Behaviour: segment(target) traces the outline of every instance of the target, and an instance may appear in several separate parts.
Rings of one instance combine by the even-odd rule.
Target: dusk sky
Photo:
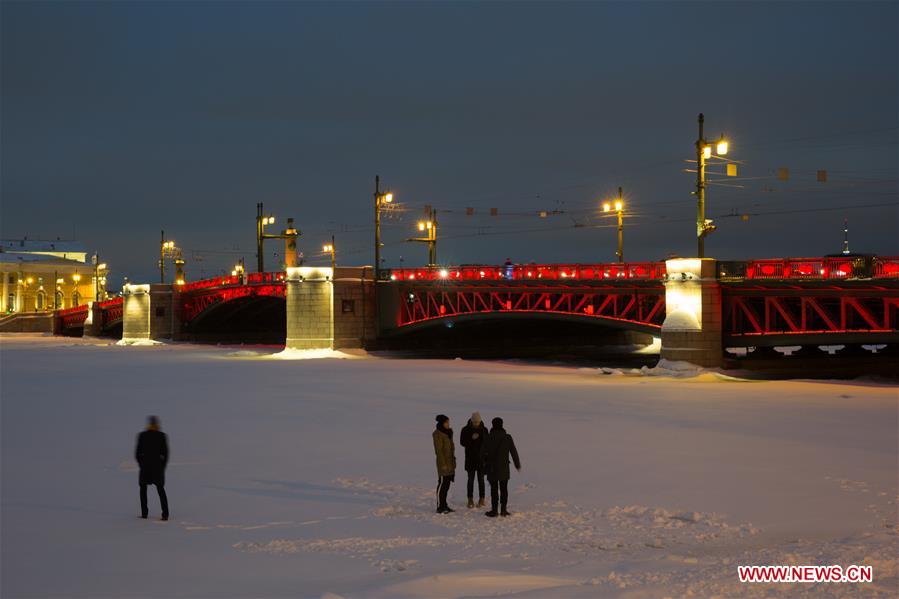
[[[255,204],[262,201],[281,226],[291,215],[303,233],[298,245],[311,263],[325,263],[320,244],[335,234],[341,264],[373,263],[372,191],[378,173],[403,207],[383,227],[387,266],[425,264],[426,247],[406,242],[426,204],[438,208],[440,263],[595,262],[615,260],[615,231],[598,206],[622,185],[626,199],[625,256],[629,261],[695,255],[694,174],[681,172],[693,156],[697,113],[705,112],[707,138],[727,135],[740,177],[708,190],[708,214],[720,227],[707,241],[707,255],[723,259],[821,255],[840,251],[843,218],[848,218],[852,250],[897,255],[899,246],[899,2],[572,3],[34,2],[1,3],[2,51],[0,122],[0,233],[3,237],[76,238],[103,255],[116,276],[147,282],[155,276],[160,228],[184,248],[190,279],[219,274],[241,256],[254,265]],[[280,245],[271,241],[269,264],[276,265]],[[777,180],[779,167],[791,169],[788,182]],[[818,169],[827,169],[827,182],[816,182]]]

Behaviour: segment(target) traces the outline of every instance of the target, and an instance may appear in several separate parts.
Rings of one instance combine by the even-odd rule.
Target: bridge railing
[[[384,276],[391,281],[437,281],[460,282],[487,281],[536,281],[573,279],[578,280],[662,280],[666,271],[664,262],[640,262],[635,263],[581,264],[540,264],[518,265],[471,265],[387,270]]]
[[[807,258],[766,259],[745,261],[719,261],[719,279],[726,280],[835,280],[881,278],[899,278],[899,257],[851,256],[838,256],[836,257]]]
[[[243,276],[243,281],[241,275],[230,275],[201,280],[187,283],[180,287],[181,292],[193,291],[210,288],[228,286],[234,286],[244,284],[275,284],[283,282],[286,278],[285,272],[265,272],[263,273],[248,273]]]

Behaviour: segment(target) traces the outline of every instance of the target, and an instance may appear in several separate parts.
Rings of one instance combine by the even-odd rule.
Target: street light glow
[[[604,212],[608,212],[611,210],[611,206],[610,203],[606,202],[604,202],[602,207]]]
[[[420,221],[419,223],[418,221],[418,230],[420,231],[424,231],[425,229],[425,223]]]
[[[390,204],[393,200],[393,195],[390,191],[383,196],[385,202]]]
[[[722,138],[717,144],[717,155],[726,155],[728,151],[728,142]]]
[[[623,205],[622,201],[618,200],[619,201],[616,201],[614,205],[616,211],[621,211],[623,207]]]
[[[703,157],[707,159],[711,157],[712,153],[712,149],[710,145],[707,145],[703,147]]]

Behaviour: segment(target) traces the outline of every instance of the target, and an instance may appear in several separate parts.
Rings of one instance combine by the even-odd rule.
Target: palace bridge
[[[816,258],[728,261],[683,258],[658,262],[587,264],[472,265],[382,270],[378,282],[371,267],[291,267],[282,272],[267,272],[215,278],[182,284],[126,284],[120,297],[55,312],[54,333],[65,335],[121,336],[125,340],[214,340],[226,332],[232,341],[256,342],[273,333],[289,348],[379,348],[392,339],[417,336],[432,328],[503,321],[558,321],[582,327],[585,338],[604,328],[660,337],[662,357],[709,366],[721,365],[726,348],[820,345],[855,345],[875,348],[899,342],[899,257],[840,256]]]

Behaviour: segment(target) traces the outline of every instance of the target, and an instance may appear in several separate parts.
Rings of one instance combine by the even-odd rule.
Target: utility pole
[[[334,276],[336,265],[336,254],[335,237],[333,234],[331,237],[331,259],[332,277]]]
[[[160,251],[159,267],[160,271],[160,283],[165,284],[165,265],[164,265],[166,245],[164,230],[161,230]]]
[[[264,241],[267,239],[281,239],[285,240],[285,266],[289,267],[294,266],[296,249],[296,238],[303,233],[294,228],[292,218],[287,218],[287,228],[280,234],[273,234],[265,233],[264,226],[275,224],[275,219],[273,215],[264,216],[264,206],[261,202],[257,204],[256,226],[257,246],[257,271],[261,273],[265,272],[264,265]]]
[[[379,176],[376,174],[375,181],[375,190],[374,194],[375,200],[375,273],[375,281],[380,281],[380,249],[381,245],[380,234],[380,202],[381,200],[379,184]]]
[[[336,253],[335,238],[333,234],[331,237],[331,243],[323,245],[323,251],[329,254],[331,263],[332,277],[336,266],[336,260],[335,251]]]
[[[264,230],[263,203],[257,203],[256,227],[257,231],[256,235],[257,239],[257,272],[264,272],[264,245],[263,240]]]
[[[379,282],[381,269],[380,260],[380,252],[381,246],[380,229],[382,204],[390,204],[393,200],[393,194],[388,191],[385,193],[380,192],[380,183],[379,176],[375,176],[374,204],[375,214],[375,280]]]
[[[618,189],[618,198],[616,203],[617,219],[617,255],[619,263],[623,262],[623,200],[622,195],[623,191],[621,186]]]
[[[602,208],[604,213],[610,212],[613,208],[617,214],[617,249],[616,254],[618,263],[623,262],[623,190],[620,186],[618,189],[618,197],[613,201],[604,202]]]
[[[848,255],[850,252],[849,248],[848,233],[848,220],[844,218],[844,236],[842,252],[844,255]]]
[[[99,269],[100,261],[98,252],[95,252],[94,258],[95,274],[94,272],[95,288],[95,302],[100,302],[99,281]]]
[[[701,112],[698,116],[698,124],[699,134],[696,143],[697,165],[697,180],[696,185],[697,207],[697,226],[698,258],[705,258],[704,247],[704,239],[706,235],[705,210],[705,148],[707,144],[704,139],[704,116]]]
[[[429,229],[429,266],[435,266],[437,263],[437,210],[432,208],[430,218],[431,226]]]
[[[712,146],[704,137],[704,116],[701,112],[698,116],[698,125],[699,135],[696,143],[697,169],[696,193],[697,199],[697,216],[696,229],[698,245],[698,258],[705,258],[704,241],[706,236],[717,228],[710,219],[705,219],[705,212],[706,160],[712,157]],[[728,143],[722,135],[717,144],[716,153],[718,158],[728,153]]]
[[[426,243],[428,244],[428,266],[435,266],[437,263],[437,210],[432,208],[429,212],[427,221],[419,221],[417,226],[420,232],[425,233],[425,237],[417,237],[408,239],[408,241]]]

